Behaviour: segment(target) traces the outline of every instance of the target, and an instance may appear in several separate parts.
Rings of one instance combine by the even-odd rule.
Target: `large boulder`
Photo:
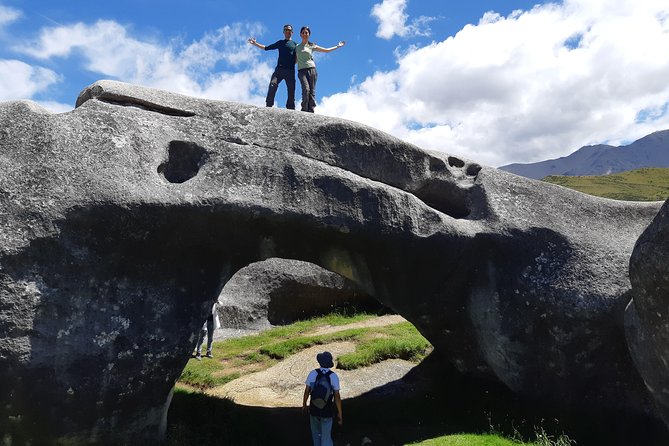
[[[630,261],[630,274],[633,298],[626,311],[626,326],[630,350],[648,389],[656,402],[658,410],[666,424],[669,424],[669,201],[667,201],[651,224],[643,233],[637,242]]]
[[[340,274],[307,262],[290,259],[271,258],[266,260],[253,263],[239,270],[226,284],[218,300],[218,311],[223,327],[235,329],[261,329],[276,325],[285,325],[298,320],[339,311],[381,311],[380,304],[354,282]]]
[[[160,438],[172,388],[189,357],[199,329],[213,303],[233,273],[264,258],[269,245],[274,256],[304,261],[335,271],[341,271],[380,302],[413,322],[447,362],[465,374],[500,381],[517,393],[552,401],[652,413],[646,390],[626,348],[623,313],[629,299],[628,262],[634,243],[659,209],[659,203],[629,203],[596,198],[557,186],[524,178],[441,153],[428,152],[358,123],[311,114],[199,99],[104,80],[84,89],[73,112],[51,115],[29,101],[0,104],[0,400],[0,429],[10,441],[124,442],[133,437]]]

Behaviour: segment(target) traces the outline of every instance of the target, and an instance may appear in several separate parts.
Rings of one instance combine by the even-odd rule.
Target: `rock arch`
[[[359,124],[315,115],[194,98],[103,80],[83,91],[73,112],[53,115],[24,102],[1,103],[0,182],[0,323],[0,429],[11,438],[123,441],[138,435],[160,438],[172,386],[183,368],[200,325],[225,282],[242,267],[265,258],[270,239],[274,255],[350,272],[350,279],[419,328],[446,361],[463,373],[500,381],[516,392],[545,399],[655,414],[640,376],[627,352],[622,316],[629,299],[628,261],[636,239],[658,211],[659,203],[631,203],[600,199],[514,175],[451,156],[426,151]]]

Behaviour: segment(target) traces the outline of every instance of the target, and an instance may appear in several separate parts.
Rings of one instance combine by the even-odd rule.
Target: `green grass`
[[[669,168],[643,168],[621,173],[599,176],[547,176],[543,181],[564,186],[588,194],[613,199],[635,201],[665,201],[669,196]]]
[[[355,352],[339,356],[337,363],[337,367],[344,370],[349,370],[367,366],[389,359],[399,358],[419,363],[425,356],[431,347],[429,343],[412,324],[406,322],[390,326],[384,327],[376,331],[379,337],[368,338],[359,344]]]
[[[524,445],[529,446],[533,444],[529,443],[522,443],[499,436],[495,434],[485,434],[481,435],[475,434],[457,434],[455,435],[448,435],[415,443],[411,443],[412,445],[429,446],[515,446]]]
[[[410,444],[412,445],[431,446],[573,446],[577,444],[564,435],[554,437],[547,435],[543,428],[539,428],[535,434],[537,441],[529,443],[507,438],[497,434],[462,434],[448,435]]]
[[[277,362],[312,346],[347,340],[357,342],[357,352],[338,358],[337,367],[348,370],[373,364],[389,358],[400,358],[419,362],[428,352],[431,346],[410,323],[395,324],[390,326],[359,329],[348,329],[329,334],[319,335],[309,335],[305,333],[322,326],[328,325],[339,326],[365,320],[376,316],[364,314],[351,316],[336,314],[305,321],[301,321],[291,325],[273,328],[254,335],[214,343],[213,350],[215,360],[189,360],[178,382],[202,389],[206,389],[222,385],[245,374],[269,368]]]

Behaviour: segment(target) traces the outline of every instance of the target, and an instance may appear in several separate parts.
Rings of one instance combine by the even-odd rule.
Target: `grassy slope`
[[[636,201],[665,201],[669,196],[669,168],[643,168],[621,173],[601,176],[547,176],[543,181],[567,187],[587,194],[614,199]]]

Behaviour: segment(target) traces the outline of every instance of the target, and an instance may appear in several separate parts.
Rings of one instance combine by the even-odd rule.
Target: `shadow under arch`
[[[583,409],[567,405],[557,406],[534,399],[521,397],[499,383],[465,376],[452,369],[444,369],[437,355],[432,354],[401,379],[388,383],[358,397],[343,400],[344,424],[341,428],[335,425],[333,432],[335,445],[359,445],[366,436],[375,445],[403,445],[441,436],[462,433],[490,433],[491,429],[510,438],[518,434],[528,441],[534,441],[536,429],[540,426],[552,437],[565,433],[580,446],[604,444],[614,446],[631,446],[641,444],[649,446],[665,446],[669,438],[669,432],[660,421],[620,411],[601,411],[595,416]],[[270,434],[274,445],[307,445],[311,442],[308,418],[299,408],[270,408],[238,405],[230,400],[197,393],[180,392],[175,395],[168,419],[167,446],[248,445],[265,445]]]

